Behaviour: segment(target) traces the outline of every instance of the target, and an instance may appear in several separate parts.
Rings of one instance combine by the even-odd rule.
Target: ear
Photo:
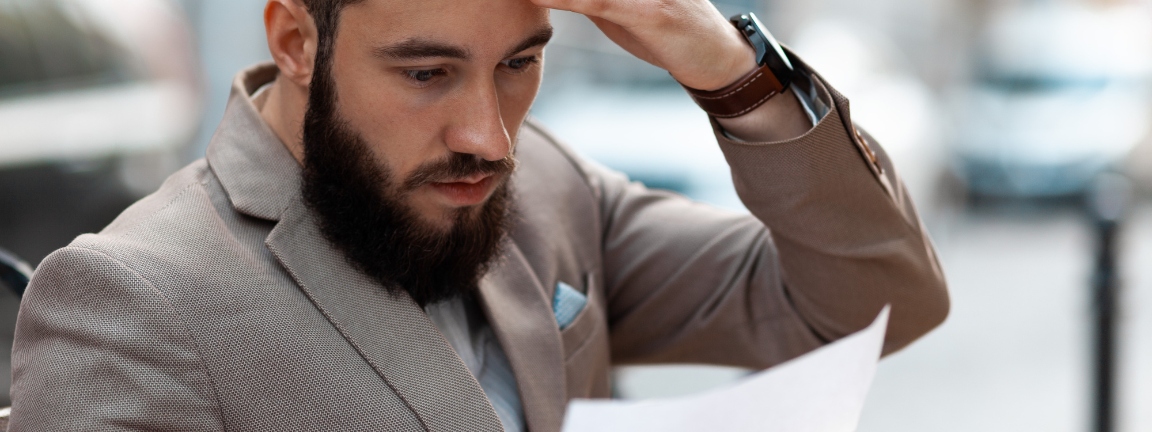
[[[264,19],[269,50],[283,77],[304,88],[308,87],[312,78],[318,42],[318,34],[315,23],[304,5],[298,0],[268,0],[264,12]]]

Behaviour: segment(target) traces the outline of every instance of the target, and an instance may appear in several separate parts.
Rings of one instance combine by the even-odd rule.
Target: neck
[[[301,89],[290,81],[278,77],[262,95],[258,98],[254,102],[262,117],[280,140],[298,162],[302,162],[304,153],[302,139],[303,120],[307,105],[307,89]]]

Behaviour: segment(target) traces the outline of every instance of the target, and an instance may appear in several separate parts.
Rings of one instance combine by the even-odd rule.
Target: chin
[[[430,228],[438,230],[441,234],[445,234],[452,230],[455,226],[463,220],[469,220],[478,217],[483,204],[465,207],[442,207],[430,212],[422,212],[418,214],[420,221]]]

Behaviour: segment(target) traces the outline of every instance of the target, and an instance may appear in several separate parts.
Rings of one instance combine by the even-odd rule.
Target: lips
[[[435,182],[429,184],[432,188],[446,198],[450,204],[461,207],[478,205],[484,202],[489,196],[492,191],[495,182],[493,175],[477,175],[450,182]]]

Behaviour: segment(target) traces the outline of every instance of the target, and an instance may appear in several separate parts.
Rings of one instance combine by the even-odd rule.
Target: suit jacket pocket
[[[568,327],[561,331],[561,335],[564,348],[567,392],[569,398],[610,397],[609,369],[610,361],[605,306],[600,286],[593,274],[588,274],[585,283],[588,302],[584,308]]]
[[[565,355],[565,360],[569,359],[578,352],[594,333],[598,326],[602,325],[604,315],[601,298],[598,287],[594,284],[595,278],[589,273],[585,278],[585,294],[588,298],[587,303],[572,321],[561,332]]]

